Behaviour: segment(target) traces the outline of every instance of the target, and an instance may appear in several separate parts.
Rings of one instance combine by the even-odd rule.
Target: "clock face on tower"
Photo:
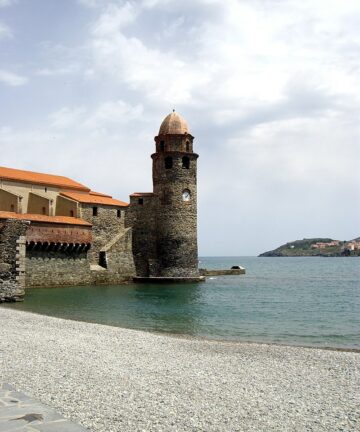
[[[187,189],[185,189],[182,194],[182,197],[183,201],[190,201],[191,195],[190,191]]]

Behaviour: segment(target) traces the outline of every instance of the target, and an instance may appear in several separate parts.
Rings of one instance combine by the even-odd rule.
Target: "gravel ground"
[[[268,345],[220,342],[178,338],[119,328],[60,319],[7,309],[0,306],[0,378],[57,410],[66,417],[85,426],[91,431],[113,432],[128,431],[296,431],[360,431],[360,353]]]

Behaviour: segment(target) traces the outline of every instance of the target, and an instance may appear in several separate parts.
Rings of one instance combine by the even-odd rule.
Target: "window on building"
[[[46,215],[46,207],[42,207],[42,214],[45,215]]]
[[[74,217],[74,211],[72,210],[70,210],[70,217]]]
[[[44,188],[45,192],[47,192],[47,187]]]
[[[189,141],[186,141],[186,151],[189,152],[190,150],[190,145]]]
[[[98,207],[93,207],[92,211],[92,215],[95,216],[99,215],[98,214]]]
[[[139,198],[138,201],[138,203],[139,205],[143,205],[144,203],[143,198]]]
[[[182,159],[182,167],[186,169],[189,169],[190,167],[190,160],[188,156],[184,156]]]
[[[11,212],[15,212],[15,208],[14,204],[11,204],[10,209]]]
[[[100,251],[99,256],[99,265],[104,268],[107,268],[108,266],[107,260],[107,256],[105,251]]]
[[[120,218],[121,218],[121,211],[119,208],[117,211],[117,217]]]
[[[173,166],[173,161],[172,157],[169,157],[169,156],[165,158],[165,168],[167,169],[171,169]]]
[[[164,141],[160,141],[160,151],[164,152],[163,151],[165,150],[165,142]]]

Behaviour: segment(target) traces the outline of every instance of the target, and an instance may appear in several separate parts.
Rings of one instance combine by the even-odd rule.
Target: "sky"
[[[0,165],[16,168],[68,176],[92,188],[126,201],[131,192],[152,190],[150,154],[154,152],[154,138],[164,117],[174,109],[187,119],[194,141],[194,149],[200,156],[198,160],[198,226],[200,255],[223,256],[256,255],[286,242],[304,238],[327,237],[343,240],[360,237],[360,2],[356,0],[88,0],[0,0]]]

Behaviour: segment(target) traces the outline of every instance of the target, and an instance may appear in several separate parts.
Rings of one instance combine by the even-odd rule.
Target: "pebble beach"
[[[130,431],[360,431],[360,353],[274,345],[212,341],[171,336],[56,318],[0,307],[0,380],[10,384],[56,410],[68,419],[80,424],[90,431],[115,432]]]

